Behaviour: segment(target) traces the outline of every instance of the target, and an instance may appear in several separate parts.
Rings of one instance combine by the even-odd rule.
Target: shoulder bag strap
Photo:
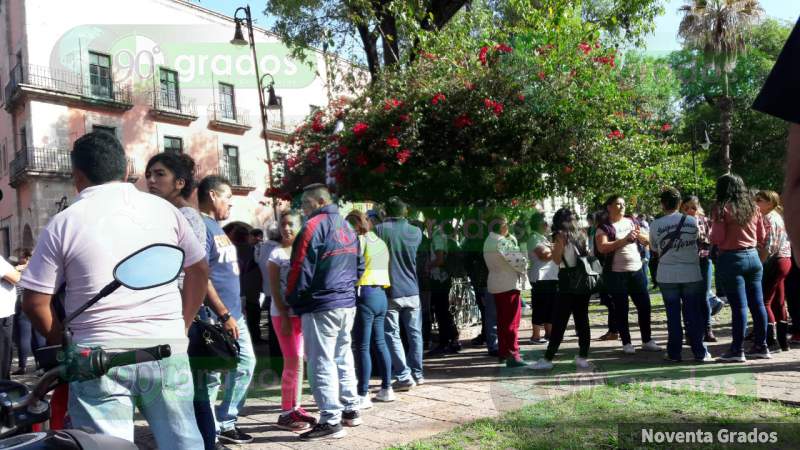
[[[667,254],[669,250],[673,247],[675,240],[680,236],[682,227],[685,221],[687,216],[683,214],[680,220],[676,229],[672,234],[669,241],[668,245],[664,248],[658,258],[660,258]]]

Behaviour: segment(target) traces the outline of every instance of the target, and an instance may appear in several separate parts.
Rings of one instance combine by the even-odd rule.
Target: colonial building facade
[[[270,200],[264,196],[268,183],[265,145],[261,122],[254,63],[273,82],[281,106],[268,110],[268,136],[271,153],[284,152],[288,134],[315,108],[327,105],[332,95],[328,82],[330,58],[320,52],[308,50],[305,61],[296,60],[276,37],[263,29],[254,29],[258,61],[253,61],[249,47],[230,44],[235,29],[233,19],[184,0],[89,0],[73,1],[29,0],[0,0],[0,83],[0,222],[0,252],[7,256],[18,248],[32,247],[39,232],[56,212],[74,199],[69,153],[75,139],[88,132],[100,130],[115,134],[126,148],[131,182],[145,190],[144,165],[157,152],[185,152],[197,161],[198,177],[215,172],[230,179],[235,193],[231,219],[263,227],[271,217]]]

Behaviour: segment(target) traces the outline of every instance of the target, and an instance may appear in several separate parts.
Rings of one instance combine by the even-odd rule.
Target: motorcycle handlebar
[[[160,360],[171,356],[171,346],[166,344],[147,348],[139,349],[113,354],[108,354],[108,362],[106,365],[104,373],[112,368],[126,365],[135,364]]]

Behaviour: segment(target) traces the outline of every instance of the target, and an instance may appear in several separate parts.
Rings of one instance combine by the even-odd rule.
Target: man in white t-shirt
[[[9,380],[12,361],[13,327],[13,321],[17,297],[15,284],[19,282],[20,274],[11,264],[7,262],[4,258],[0,257],[0,380]]]
[[[127,166],[123,147],[112,134],[94,131],[75,141],[71,157],[74,183],[79,195],[71,206],[54,217],[39,236],[33,255],[20,283],[25,290],[23,308],[38,331],[47,337],[50,344],[61,341],[61,325],[51,312],[52,296],[62,284],[66,284],[64,304],[67,316],[77,309],[113,280],[113,268],[127,256],[146,246],[161,243],[180,247],[185,253],[183,291],[178,290],[177,281],[155,288],[136,291],[121,287],[79,315],[70,325],[76,344],[101,347],[115,351],[170,344],[173,356],[162,360],[115,368],[99,379],[70,383],[68,408],[72,426],[133,441],[133,417],[136,404],[147,419],[159,448],[192,449],[202,448],[203,442],[196,425],[192,400],[194,391],[186,350],[188,342],[186,332],[205,295],[208,276],[205,252],[184,216],[166,200],[138,190],[131,184],[125,183]]]

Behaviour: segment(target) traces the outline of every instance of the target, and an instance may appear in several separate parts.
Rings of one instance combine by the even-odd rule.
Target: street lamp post
[[[271,109],[280,106],[275,95],[274,86],[275,82],[273,76],[267,73],[262,77],[259,70],[259,62],[256,51],[251,12],[249,5],[237,8],[234,13],[235,29],[234,38],[229,42],[234,45],[246,45],[249,43],[252,53],[254,69],[257,80],[257,86],[261,118],[268,171],[268,186],[273,209],[273,219],[277,225],[278,219],[278,207],[277,200],[274,194],[273,185],[273,169],[271,153],[269,143],[267,124],[267,108]],[[268,101],[265,103],[263,78],[270,77],[270,82],[268,86]],[[242,30],[242,22],[247,26],[249,40],[244,38]],[[244,18],[239,18],[238,16],[240,12],[244,12]]]

